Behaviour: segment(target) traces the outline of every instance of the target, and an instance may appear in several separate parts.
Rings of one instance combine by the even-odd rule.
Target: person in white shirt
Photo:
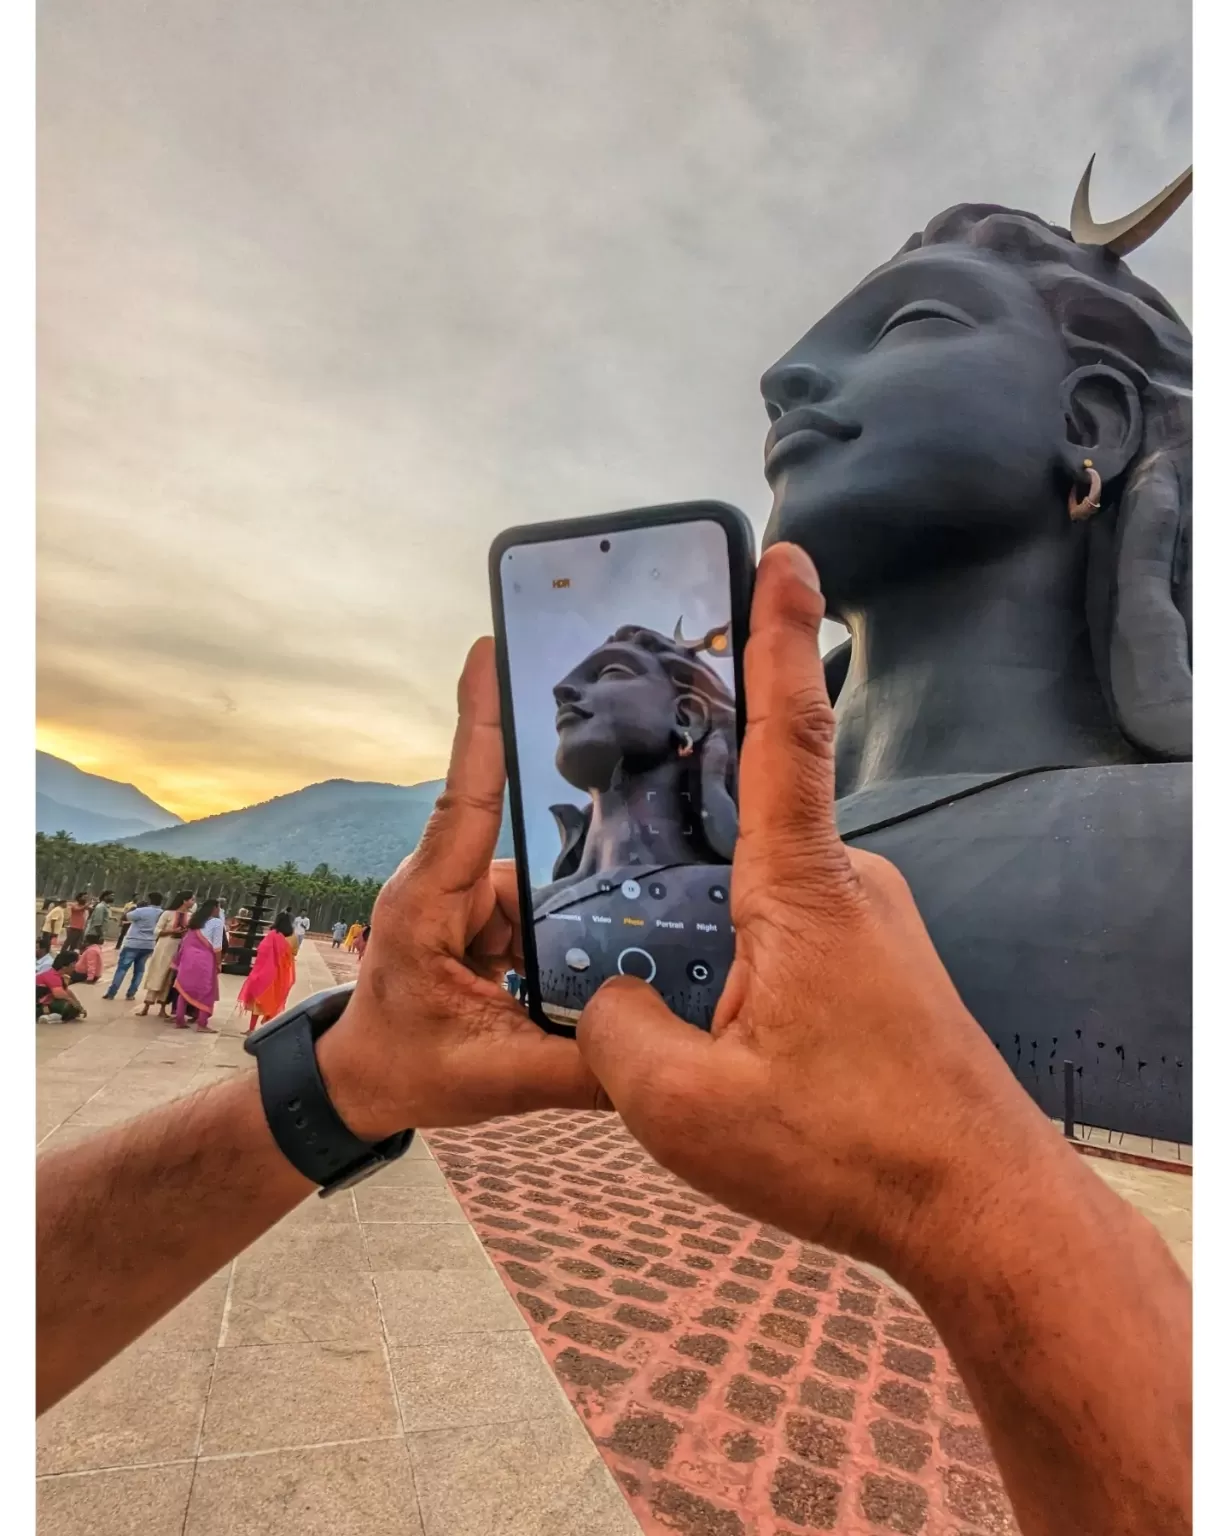
[[[334,949],[339,948],[347,932],[347,926],[344,921],[339,920],[332,925],[332,946]]]

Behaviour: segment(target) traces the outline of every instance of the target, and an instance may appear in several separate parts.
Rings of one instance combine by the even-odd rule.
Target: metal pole
[[[1068,1060],[1063,1063],[1064,1083],[1064,1135],[1068,1138],[1074,1138],[1075,1088],[1074,1063]]]

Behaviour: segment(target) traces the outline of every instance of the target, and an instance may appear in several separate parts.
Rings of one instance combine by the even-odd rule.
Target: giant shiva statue
[[[1189,1141],[1191,1012],[1191,335],[1177,313],[1121,259],[1165,221],[1191,189],[1189,171],[1131,217],[1097,226],[1088,212],[1089,163],[1067,231],[1024,211],[962,204],[941,214],[829,311],[761,380],[770,422],[764,466],[774,503],[766,541],[796,541],[814,558],[831,614],[851,636],[826,664],[836,701],[838,823],[846,841],[888,856],[907,877],[933,938],[966,1002],[1043,1109],[1061,1116],[1064,1061],[1074,1062],[1078,1120],[1148,1136]]]

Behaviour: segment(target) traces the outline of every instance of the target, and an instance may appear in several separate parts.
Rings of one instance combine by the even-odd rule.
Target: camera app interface
[[[500,571],[541,998],[548,1016],[570,1024],[603,981],[621,972],[651,982],[680,1017],[707,1030],[734,953],[728,906],[730,866],[737,832],[737,758],[729,562],[726,533],[719,523],[703,520],[514,547],[503,554]]]

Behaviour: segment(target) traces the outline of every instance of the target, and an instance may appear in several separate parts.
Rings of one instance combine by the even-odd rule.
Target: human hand
[[[920,1241],[941,1240],[933,1223],[955,1221],[986,1195],[978,1170],[1035,1153],[1038,1136],[1062,1144],[1017,1084],[984,1032],[964,1007],[932,944],[903,877],[887,860],[841,844],[834,817],[834,722],[817,641],[824,603],[809,559],[795,547],[769,549],[758,572],[745,665],[748,719],[740,771],[740,833],[733,860],[730,913],[736,930],[736,955],[709,1035],[681,1022],[650,987],[629,977],[608,980],[585,1009],[577,1029],[581,1052],[636,1138],[665,1166],[732,1207],[848,1253],[899,1271]]]
[[[316,1058],[340,1117],[357,1136],[376,1141],[405,1128],[471,1124],[499,1115],[555,1106],[593,1108],[600,1092],[572,1040],[545,1034],[501,985],[507,969],[523,969],[515,867],[511,862],[491,863],[502,820],[505,776],[493,642],[484,638],[471,649],[458,689],[459,717],[447,782],[417,849],[386,884],[377,901],[355,993],[340,1021],[320,1039]]]

